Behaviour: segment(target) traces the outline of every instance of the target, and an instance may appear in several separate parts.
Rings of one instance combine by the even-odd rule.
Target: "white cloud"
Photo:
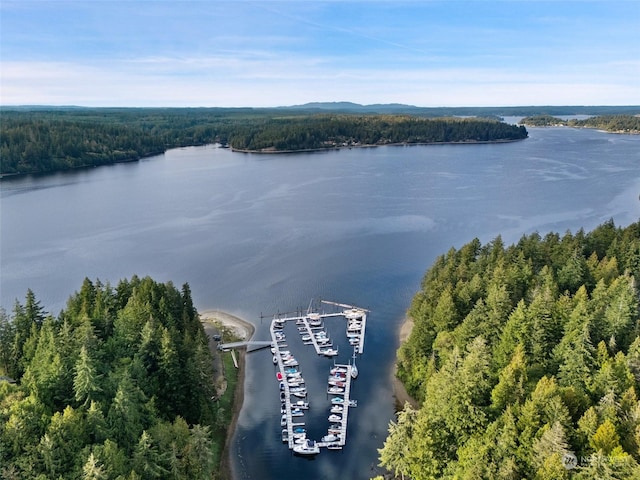
[[[67,62],[2,62],[1,82],[1,104],[70,104],[94,106],[274,106],[328,100],[347,100],[363,103],[405,103],[423,106],[466,105],[470,106],[554,104],[640,104],[640,88],[630,73],[640,70],[638,62],[614,62],[610,64],[587,66],[585,70],[559,69],[555,71],[524,71],[511,68],[402,68],[394,69],[357,67],[326,57],[287,57],[257,50],[238,56],[231,52],[208,56],[179,57],[157,56],[82,64]]]

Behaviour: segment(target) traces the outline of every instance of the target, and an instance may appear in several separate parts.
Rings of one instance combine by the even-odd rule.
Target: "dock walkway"
[[[336,313],[315,313],[309,312],[292,316],[278,316],[272,320],[270,327],[271,342],[263,342],[263,344],[268,343],[274,347],[274,359],[283,382],[284,401],[286,426],[282,426],[286,432],[286,439],[289,449],[293,449],[295,444],[294,428],[299,427],[304,427],[305,423],[293,421],[291,397],[292,393],[287,376],[287,367],[284,363],[281,349],[285,338],[282,331],[287,322],[293,321],[300,326],[304,324],[304,329],[298,330],[302,337],[305,333],[311,337],[311,343],[318,355],[324,355],[323,348],[329,348],[319,344],[315,335],[320,327],[311,327],[310,319],[322,319],[330,317],[343,317],[347,320],[346,333],[352,333],[351,338],[357,338],[357,343],[354,344],[354,353],[362,354],[364,350],[364,337],[368,310],[348,305],[331,302],[323,301],[346,309]],[[329,386],[326,393],[334,397],[339,397],[343,399],[338,404],[343,407],[341,414],[341,421],[332,423],[340,424],[340,431],[339,438],[332,442],[316,442],[320,448],[341,448],[346,444],[348,420],[348,416],[351,402],[350,398],[353,366],[349,364],[334,364],[334,367],[341,367],[344,371],[344,391],[337,393],[329,393]],[[226,347],[232,346],[226,343]],[[335,404],[331,402],[330,407]],[[283,431],[283,442],[285,440]]]

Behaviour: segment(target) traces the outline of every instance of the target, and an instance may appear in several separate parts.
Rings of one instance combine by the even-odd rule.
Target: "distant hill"
[[[620,114],[640,114],[640,106],[519,106],[497,107],[420,107],[412,105],[394,103],[388,104],[377,104],[365,105],[344,101],[342,102],[314,102],[298,105],[278,107],[282,109],[287,109],[311,111],[329,111],[359,113],[404,114],[427,116],[478,116],[482,117],[493,116],[573,115],[597,115]]]

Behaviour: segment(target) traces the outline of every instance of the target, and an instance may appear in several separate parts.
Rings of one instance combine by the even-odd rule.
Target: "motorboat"
[[[345,389],[342,387],[334,386],[330,386],[332,387],[328,388],[327,392],[331,394],[340,394],[344,393]]]
[[[291,410],[291,416],[294,417],[299,417],[304,416],[304,412],[300,409],[296,408]]]
[[[306,402],[301,400],[292,404],[292,406],[305,410],[305,409],[309,409],[309,402]]]
[[[301,445],[293,445],[293,452],[300,455],[315,455],[320,453],[320,449],[317,443],[313,440],[307,439],[306,442]]]
[[[305,424],[301,424],[297,426],[295,426],[292,430],[294,434],[306,434],[306,429],[300,425],[304,425]]]
[[[342,450],[342,445],[338,443],[329,443],[331,444],[327,444],[326,447],[329,450]]]
[[[352,308],[343,311],[343,315],[349,320],[354,319],[359,319],[363,317],[365,312],[363,310],[356,308]]]
[[[291,392],[291,395],[295,396],[299,398],[305,398],[307,395],[306,388],[304,391],[300,392]]]
[[[345,381],[344,383],[343,379],[333,378],[329,378],[328,383],[330,385],[340,387],[345,387]]]
[[[351,400],[353,399],[349,400],[348,405],[350,407],[357,407],[357,400]]]
[[[288,441],[288,431],[285,429],[283,429],[282,432],[282,441],[283,443],[287,443]]]
[[[336,442],[340,440],[340,436],[335,434],[330,434],[323,436],[321,439],[322,442],[331,443]]]
[[[350,374],[352,378],[352,379],[356,379],[358,375],[358,370],[356,364],[356,350],[354,347],[353,357],[352,355],[353,361],[353,365],[352,363],[351,370]]]
[[[273,363],[276,364],[278,363],[278,359],[276,355],[274,355],[272,361],[273,359]]]
[[[281,417],[281,423],[280,421],[281,427],[286,427],[287,423],[287,418],[286,414],[283,414]]]
[[[334,366],[334,367],[330,369],[330,373],[333,375],[337,373],[345,373],[347,372],[347,368],[346,367],[338,366]]]
[[[341,405],[333,405],[330,410],[331,413],[342,413],[344,409]]]
[[[278,381],[282,381],[283,380],[283,376],[281,372],[277,371],[279,372],[276,372],[276,377]]]
[[[342,421],[342,416],[337,414],[331,414],[330,416],[329,414],[328,420],[331,422],[338,422]]]
[[[327,348],[323,350],[320,350],[320,354],[324,355],[325,356],[335,356],[338,354],[338,350],[336,349],[331,348]]]
[[[331,403],[334,404],[343,404],[344,402],[344,398],[340,397],[335,397],[331,399]]]

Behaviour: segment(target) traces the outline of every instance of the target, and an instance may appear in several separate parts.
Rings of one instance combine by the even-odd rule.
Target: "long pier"
[[[282,385],[284,411],[283,418],[287,425],[283,427],[283,439],[288,445],[289,449],[294,449],[298,435],[294,428],[305,426],[303,422],[295,423],[291,411],[298,405],[291,402],[292,391],[287,373],[288,366],[283,359],[282,348],[286,337],[283,330],[287,322],[295,322],[299,327],[299,332],[301,336],[309,335],[310,339],[306,343],[311,343],[318,355],[330,356],[337,355],[337,351],[332,349],[327,352],[329,341],[321,345],[316,334],[324,330],[324,325],[314,327],[310,321],[323,320],[328,317],[345,317],[347,324],[345,330],[350,343],[354,348],[354,360],[356,353],[364,353],[364,337],[368,310],[348,305],[322,301],[322,302],[346,309],[340,312],[332,313],[318,313],[309,311],[305,314],[298,312],[291,316],[278,316],[273,318],[270,326],[271,344],[274,348],[274,362],[277,366]],[[330,392],[330,384],[327,388],[327,394],[332,396],[330,407],[341,404],[340,420],[332,423],[339,424],[340,428],[335,440],[315,442],[320,448],[340,449],[346,444],[349,409],[356,405],[350,398],[351,383],[355,375],[355,365],[334,363],[334,367],[345,377],[339,376],[339,383],[343,384],[342,391]]]

